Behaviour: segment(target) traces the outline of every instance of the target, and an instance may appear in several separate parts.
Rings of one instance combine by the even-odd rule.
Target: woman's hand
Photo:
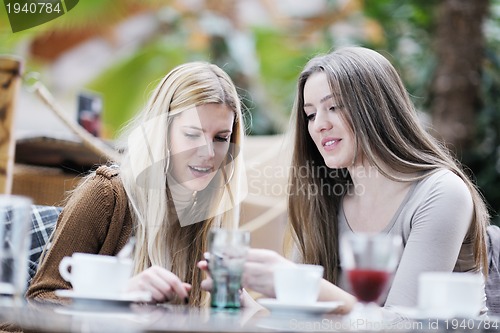
[[[177,296],[187,304],[189,299],[188,297],[188,293],[191,289],[191,285],[187,283],[183,283],[175,274],[159,266],[152,266],[131,278],[128,283],[127,291],[147,291],[151,293],[152,297],[155,302],[163,302],[172,300]]]
[[[204,271],[207,273],[207,277],[201,282],[201,289],[206,291],[209,292],[212,290],[213,285],[213,281],[209,273],[208,268],[208,263],[206,260],[202,260],[197,263],[197,267],[203,271]]]
[[[268,297],[275,297],[273,270],[274,265],[294,265],[294,263],[286,259],[277,253],[271,250],[261,249],[250,249],[248,252],[243,274],[243,287],[247,288],[262,294]]]

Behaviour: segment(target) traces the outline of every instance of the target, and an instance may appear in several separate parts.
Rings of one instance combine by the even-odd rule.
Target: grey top
[[[419,273],[429,271],[451,271],[462,272],[473,271],[474,263],[472,242],[464,240],[472,220],[473,210],[472,198],[466,184],[456,175],[450,171],[442,169],[413,184],[403,201],[390,222],[382,232],[402,236],[404,250],[384,307],[397,306],[417,307],[417,290]],[[341,204],[339,215],[339,235],[346,232],[352,233]]]
[[[500,228],[494,224],[487,227],[488,243],[488,249],[489,271],[485,289],[488,297],[487,302],[488,310],[489,308],[488,314],[493,315],[500,316],[500,242]]]

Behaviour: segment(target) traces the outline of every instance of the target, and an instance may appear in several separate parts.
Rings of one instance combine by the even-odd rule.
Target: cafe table
[[[415,320],[406,318],[381,326],[368,324],[362,320],[330,313],[322,314],[311,314],[299,311],[291,312],[271,312],[263,308],[246,308],[239,310],[221,310],[209,308],[196,308],[180,305],[113,304],[96,302],[80,304],[56,305],[23,302],[17,305],[0,300],[0,331],[9,332],[133,332],[141,333],[154,332],[355,332],[359,331],[368,332],[456,332],[500,332],[499,321],[491,318],[487,320],[457,319],[423,319]]]

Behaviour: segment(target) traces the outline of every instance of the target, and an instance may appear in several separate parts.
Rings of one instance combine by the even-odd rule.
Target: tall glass
[[[395,270],[398,266],[402,250],[402,240],[400,236],[384,234],[347,233],[341,236],[340,248],[341,262],[343,271],[351,287],[353,293],[357,298],[359,302],[351,315],[358,323],[363,324],[369,328],[373,329],[381,326],[382,322],[382,315],[377,303],[386,290]]]
[[[31,225],[30,215],[32,202],[30,198],[21,196],[7,195],[0,195],[0,295],[3,301],[12,301],[17,302],[22,300],[27,286],[28,274],[28,252],[31,241],[29,233]]]
[[[250,245],[250,234],[248,231],[224,229],[213,229],[209,235],[209,247],[208,268],[213,281],[213,287],[211,293],[211,306],[215,308],[241,308],[240,299],[241,279],[247,252]]]

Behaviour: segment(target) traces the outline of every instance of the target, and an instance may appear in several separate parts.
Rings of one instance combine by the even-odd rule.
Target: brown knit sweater
[[[101,165],[91,177],[77,188],[60,214],[52,243],[38,269],[26,294],[26,298],[56,302],[62,301],[53,293],[59,289],[70,289],[71,285],[60,276],[58,268],[61,259],[66,256],[70,256],[76,252],[80,252],[107,255],[115,255],[124,246],[131,234],[132,226],[132,221],[128,205],[127,197],[119,176],[118,169]]]

